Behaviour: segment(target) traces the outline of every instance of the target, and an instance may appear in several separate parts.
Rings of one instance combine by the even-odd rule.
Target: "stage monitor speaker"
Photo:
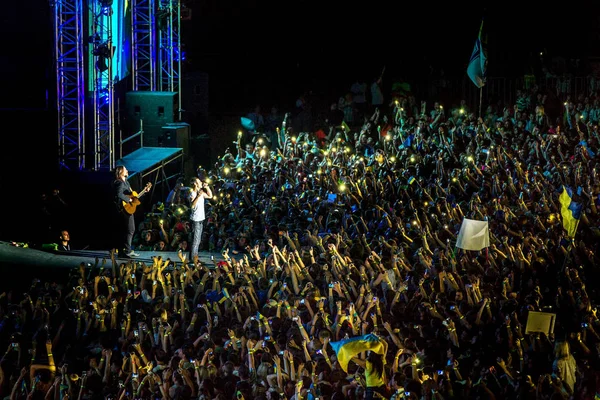
[[[167,124],[177,122],[179,109],[177,92],[139,91],[132,91],[126,93],[125,103],[126,102],[127,117],[130,124],[129,128],[134,133],[138,131],[140,126],[140,119],[143,123],[144,131],[148,131],[147,127],[161,127]]]
[[[173,123],[161,127],[161,137],[159,145],[161,147],[183,148],[185,158],[189,158],[190,154],[191,130],[190,125],[186,123]]]

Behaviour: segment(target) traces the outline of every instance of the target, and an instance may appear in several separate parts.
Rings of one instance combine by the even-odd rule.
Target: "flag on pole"
[[[344,371],[347,372],[348,364],[351,358],[364,351],[368,351],[369,350],[381,355],[386,356],[388,346],[387,342],[378,336],[372,333],[361,336],[358,336],[335,342],[329,342],[336,354],[337,360]]]
[[[489,228],[488,221],[473,220],[464,217],[457,239],[456,247],[468,250],[478,251],[483,249],[489,247],[490,243],[489,238]]]
[[[350,132],[350,128],[345,121],[342,121],[341,125],[339,126],[346,132]]]
[[[567,233],[570,238],[574,237],[576,232],[578,223],[581,216],[582,210],[582,205],[572,200],[573,193],[571,189],[563,185],[563,191],[559,197],[559,201],[561,205],[561,214],[563,221],[563,226]]]
[[[478,88],[482,88],[485,84],[487,61],[485,43],[482,37],[483,21],[482,20],[479,32],[467,69],[467,73],[469,77]]]

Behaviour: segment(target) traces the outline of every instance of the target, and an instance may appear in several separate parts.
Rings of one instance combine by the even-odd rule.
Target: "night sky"
[[[447,76],[463,76],[481,21],[485,17],[484,33],[488,36],[489,76],[505,76],[522,75],[527,65],[539,62],[538,52],[543,51],[550,56],[581,57],[600,54],[593,46],[598,44],[598,6],[589,1],[573,1],[554,9],[539,1],[525,3],[512,0],[500,2],[418,2],[386,1],[355,2],[302,0],[290,1],[254,0],[250,1],[188,0],[184,2],[192,11],[192,19],[182,23],[182,40],[188,56],[184,70],[209,72],[211,112],[239,110],[260,101],[282,101],[297,97],[304,89],[327,85],[331,91],[346,90],[357,77],[371,81],[386,65],[386,77],[405,79],[443,69]],[[52,19],[47,0],[10,1],[0,12],[0,32],[5,39],[0,56],[0,84],[3,89],[0,108],[46,108],[46,91],[55,85],[52,61]]]
[[[407,80],[443,69],[447,77],[464,77],[482,17],[485,17],[484,32],[488,39],[488,76],[522,76],[528,65],[540,67],[539,52],[545,52],[548,61],[551,56],[580,57],[594,52],[591,35],[592,27],[599,25],[590,1],[575,1],[552,11],[546,2],[527,2],[508,1],[498,2],[431,2],[373,1],[369,2],[313,1],[276,2],[272,1],[254,1],[252,6],[234,7],[235,2],[212,0],[200,0],[189,3],[193,11],[192,34],[186,39],[191,65],[200,66],[210,73],[212,87],[224,81],[226,90],[217,90],[218,96],[212,96],[211,104],[219,109],[225,98],[242,95],[235,88],[244,87],[245,98],[240,98],[236,105],[250,106],[254,97],[259,101],[280,98],[285,91],[295,98],[308,87],[322,84],[336,91],[347,90],[357,77],[370,81],[386,66],[386,78]]]

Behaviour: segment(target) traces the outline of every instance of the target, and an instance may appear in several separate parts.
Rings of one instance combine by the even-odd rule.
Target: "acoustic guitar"
[[[128,203],[124,201],[121,203],[123,203],[123,207],[126,213],[131,214],[129,215],[134,214],[138,205],[141,204],[139,198],[149,191],[152,186],[152,183],[148,182],[143,190],[139,193],[132,191],[132,194],[128,196],[132,199],[132,201]]]

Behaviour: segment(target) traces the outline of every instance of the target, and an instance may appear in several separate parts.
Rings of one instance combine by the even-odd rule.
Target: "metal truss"
[[[84,25],[84,13],[83,0],[55,0],[53,4],[54,14],[55,54],[57,91],[56,95],[58,120],[58,157],[59,169],[80,170],[85,168],[85,70],[83,41]]]
[[[182,53],[180,35],[181,7],[180,0],[160,0],[160,5],[157,17],[158,20],[160,49],[159,54],[159,59],[161,67],[159,77],[160,91],[169,91],[178,93],[178,109],[179,120],[181,120],[181,69]]]
[[[90,28],[93,47],[91,56],[93,89],[92,94],[92,101],[94,112],[94,164],[93,169],[97,171],[104,170],[111,170],[115,167],[114,150],[115,114],[112,58],[114,50],[112,44],[112,11],[110,7],[103,6],[99,1],[91,0],[90,8],[91,12]]]
[[[156,20],[155,16],[156,6],[155,0],[132,0],[132,81],[133,91],[155,91],[157,86],[157,65]]]

